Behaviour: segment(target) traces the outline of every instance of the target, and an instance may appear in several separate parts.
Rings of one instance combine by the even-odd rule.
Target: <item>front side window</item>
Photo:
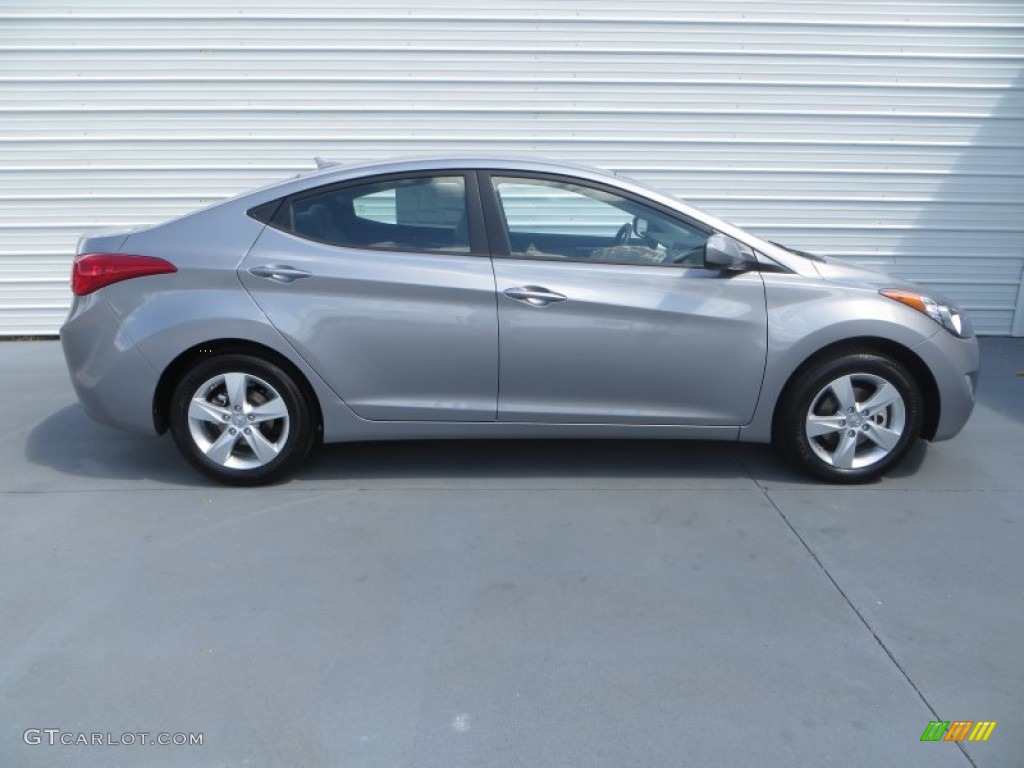
[[[295,235],[338,246],[406,251],[430,251],[468,253],[470,248],[464,176],[457,175],[396,179],[330,188],[288,198],[279,208],[272,224]]]
[[[558,180],[493,176],[492,180],[506,221],[511,253],[514,258],[556,259],[636,265],[701,266],[703,262],[703,247],[711,232],[636,201],[601,189]]]

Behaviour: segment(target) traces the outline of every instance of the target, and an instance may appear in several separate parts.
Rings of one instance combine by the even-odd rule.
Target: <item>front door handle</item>
[[[310,277],[311,273],[307,271],[286,265],[263,265],[251,267],[248,271],[251,275],[272,280],[280,283],[289,284],[300,278]]]
[[[555,302],[565,301],[567,296],[547,289],[539,286],[532,286],[526,286],[506,289],[503,294],[512,299],[522,301],[532,306],[543,307]]]

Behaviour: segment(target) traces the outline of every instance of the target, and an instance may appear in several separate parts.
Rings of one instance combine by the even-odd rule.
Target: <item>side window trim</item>
[[[399,253],[450,255],[480,258],[489,256],[488,242],[478,180],[475,171],[456,168],[439,168],[418,171],[393,173],[349,179],[299,191],[250,209],[249,214],[263,213],[273,205],[274,215],[265,222],[268,226],[300,239],[333,247]],[[435,178],[440,177],[462,177],[464,184],[466,211],[469,234],[469,251],[440,250],[430,251],[374,246],[349,246],[299,234],[281,224],[277,219],[281,213],[290,209],[293,202],[347,188],[420,178]]]

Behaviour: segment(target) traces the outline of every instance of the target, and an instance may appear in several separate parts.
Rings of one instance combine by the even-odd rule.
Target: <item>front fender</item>
[[[740,440],[752,442],[770,442],[772,435],[772,422],[779,398],[792,375],[811,357],[829,346],[859,339],[879,339],[911,350],[942,330],[935,322],[908,307],[882,297],[874,289],[849,287],[791,274],[765,274],[768,321],[768,358],[764,380],[755,413],[750,423],[741,429]]]

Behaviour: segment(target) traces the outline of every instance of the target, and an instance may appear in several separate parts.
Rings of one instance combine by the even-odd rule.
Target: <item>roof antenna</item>
[[[314,162],[316,163],[317,169],[322,169],[340,165],[339,162],[334,160],[329,159],[318,156],[314,156]]]

